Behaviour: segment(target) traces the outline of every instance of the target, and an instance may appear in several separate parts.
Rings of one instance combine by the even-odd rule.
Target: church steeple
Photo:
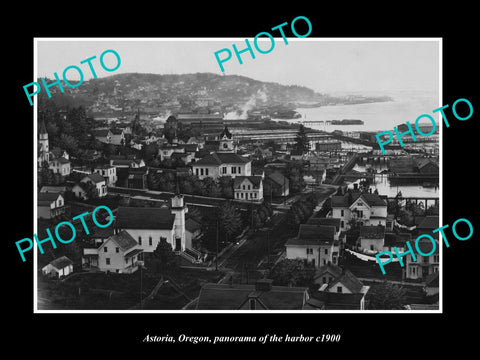
[[[224,129],[221,133],[219,137],[219,147],[218,152],[223,153],[234,153],[235,151],[235,147],[233,141],[233,134],[229,131],[227,125],[226,127],[226,124]]]
[[[49,153],[50,155],[49,149],[49,145],[48,134],[46,129],[45,122],[43,119],[38,130],[38,162],[39,168],[41,167],[44,161],[49,162]]]

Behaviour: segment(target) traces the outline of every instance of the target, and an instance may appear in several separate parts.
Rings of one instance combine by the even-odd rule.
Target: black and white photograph
[[[37,310],[174,311],[370,311],[374,310],[431,311],[440,310],[441,263],[437,229],[440,225],[440,113],[415,121],[425,110],[441,108],[441,39],[341,39],[297,38],[266,40],[259,41],[192,39],[36,39],[37,79],[36,112],[37,124],[37,239],[48,238],[47,228],[57,236],[36,250]],[[400,257],[421,233],[433,235],[417,242],[421,252],[430,254],[417,262],[414,253]],[[221,71],[214,52],[234,54]],[[111,210],[95,212],[100,228],[92,218],[95,207],[103,205]],[[390,139],[377,140],[376,134],[386,132]],[[86,228],[77,217],[85,212]],[[415,128],[408,134],[407,120]],[[257,52],[271,47],[269,55]]]
[[[5,94],[4,171],[5,287],[5,311],[16,316],[15,321],[5,321],[7,347],[22,349],[28,341],[40,357],[62,350],[66,356],[127,356],[127,350],[146,356],[186,355],[229,356],[238,348],[243,356],[261,356],[257,350],[294,348],[296,356],[389,356],[394,353],[441,352],[453,345],[467,351],[475,345],[474,332],[466,326],[475,315],[475,273],[478,253],[475,168],[478,104],[473,9],[461,4],[427,9],[407,4],[377,7],[372,4],[283,4],[264,12],[243,4],[224,4],[218,8],[208,4],[182,5],[175,11],[161,3],[147,6],[95,5],[57,17],[49,4],[18,12],[18,27],[5,29]]]

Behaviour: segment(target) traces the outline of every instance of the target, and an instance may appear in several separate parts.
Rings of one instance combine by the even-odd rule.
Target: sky
[[[66,66],[75,65],[81,68],[87,81],[92,77],[87,63],[79,64],[86,59],[96,55],[92,62],[98,77],[131,72],[165,74],[175,74],[205,72],[223,74],[213,53],[227,47],[232,53],[231,59],[223,63],[226,75],[238,74],[262,81],[275,82],[285,85],[299,85],[308,87],[320,93],[337,94],[360,93],[367,95],[380,95],[387,92],[404,91],[439,92],[439,63],[440,45],[438,39],[423,39],[415,41],[411,39],[364,39],[360,40],[336,38],[288,38],[288,44],[280,37],[275,39],[275,45],[272,51],[266,54],[258,53],[253,44],[253,39],[249,39],[255,54],[254,60],[248,52],[241,54],[243,64],[239,64],[232,48],[234,43],[240,51],[246,47],[245,38],[189,39],[177,38],[141,39],[129,38],[123,39],[113,38],[109,39],[79,38],[64,39],[37,38],[37,76],[53,79],[53,73],[57,72],[60,78]],[[120,68],[112,72],[105,71],[99,64],[100,54],[109,49],[115,50],[121,58]],[[112,67],[116,65],[114,54],[106,53],[104,59],[107,66]],[[271,46],[270,40],[263,36],[258,43],[260,48],[266,50]],[[67,77],[73,83],[79,79],[75,70],[69,70]],[[218,56],[226,56],[226,52]]]

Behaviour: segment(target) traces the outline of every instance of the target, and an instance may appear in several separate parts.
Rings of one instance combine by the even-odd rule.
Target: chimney
[[[255,289],[256,291],[267,292],[271,290],[273,280],[264,278],[265,279],[259,279],[255,284]]]

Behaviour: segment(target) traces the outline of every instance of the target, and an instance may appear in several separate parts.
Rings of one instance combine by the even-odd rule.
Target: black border
[[[385,355],[399,351],[399,346],[447,347],[452,342],[465,347],[473,344],[473,333],[467,327],[476,309],[475,295],[476,285],[473,266],[478,249],[477,238],[478,216],[471,206],[476,201],[475,166],[475,145],[478,99],[475,82],[478,78],[478,62],[475,53],[475,8],[457,3],[446,9],[442,5],[424,10],[406,3],[384,4],[380,6],[342,4],[330,6],[320,3],[294,8],[292,4],[278,3],[262,12],[256,7],[250,7],[243,3],[226,3],[216,6],[203,3],[195,9],[185,2],[180,9],[173,10],[158,4],[130,4],[132,9],[120,4],[101,11],[98,5],[85,5],[72,12],[65,7],[54,10],[46,8],[25,10],[19,20],[20,33],[14,33],[7,23],[2,25],[9,55],[4,55],[7,79],[5,108],[10,109],[4,118],[6,129],[5,189],[7,194],[4,251],[9,264],[4,274],[9,289],[4,314],[15,313],[14,321],[7,323],[9,346],[24,344],[25,334],[30,334],[28,341],[37,345],[48,344],[83,345],[82,349],[97,349],[100,344],[109,344],[109,351],[138,348],[142,351],[172,349],[168,344],[141,342],[146,335],[237,335],[260,336],[265,334],[316,335],[324,333],[341,333],[341,344],[308,344],[309,348],[341,354],[348,349],[359,355],[366,351],[375,357],[377,351],[391,349]],[[443,128],[443,224],[452,224],[456,219],[464,217],[471,221],[475,229],[474,237],[465,242],[450,240],[450,248],[444,250],[444,314],[155,314],[33,314],[32,273],[33,259],[27,257],[27,263],[21,263],[14,242],[33,233],[32,153],[33,149],[33,107],[28,106],[22,86],[33,79],[33,37],[250,37],[300,15],[308,17],[313,25],[312,37],[443,37],[443,104],[452,104],[457,98],[468,98],[474,106],[474,117],[464,122],[452,120],[450,128]],[[185,345],[181,349],[203,349],[203,345]],[[214,349],[224,349],[228,345],[216,345]],[[275,348],[282,349],[286,344],[275,344]],[[39,352],[46,351],[43,347],[36,347]],[[244,343],[241,348],[251,348]]]

